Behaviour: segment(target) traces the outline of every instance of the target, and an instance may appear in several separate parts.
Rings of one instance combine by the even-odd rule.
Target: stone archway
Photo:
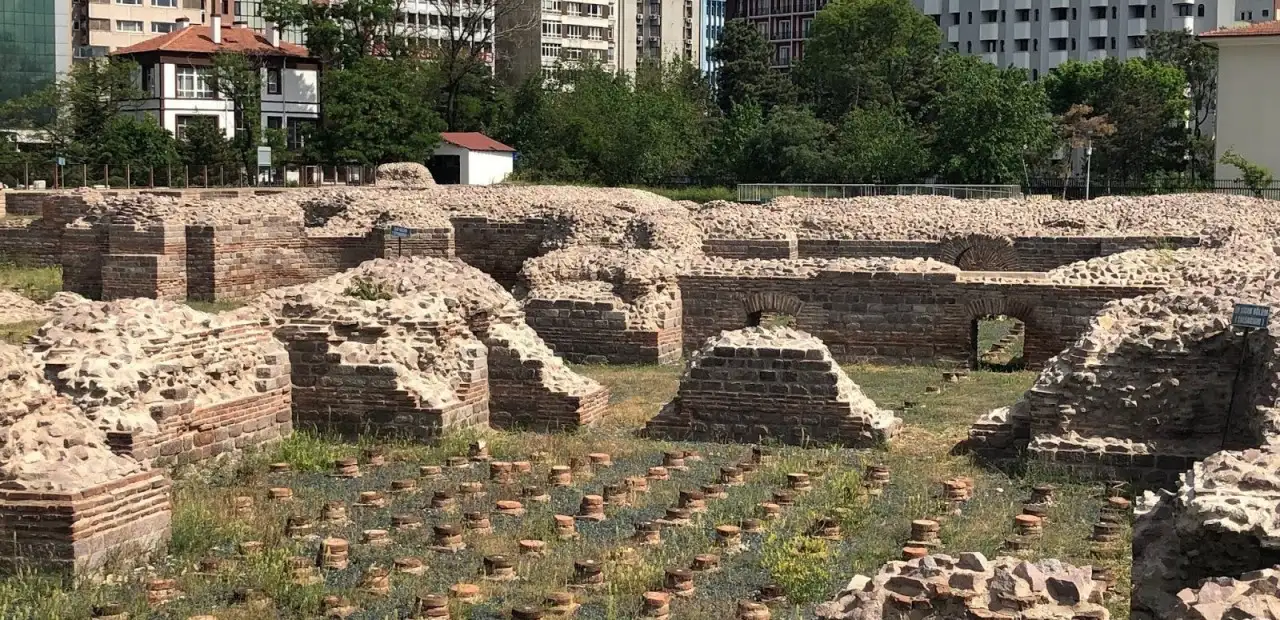
[[[1016,347],[1021,351],[1015,355],[1020,358],[1021,363],[1025,363],[1026,349],[1026,340],[1033,329],[1035,308],[1025,303],[1000,297],[969,300],[965,305],[966,317],[965,323],[968,333],[966,337],[969,366],[976,369],[980,367],[980,356],[983,352],[979,344],[981,323],[987,318],[1006,318],[1015,320],[1013,327],[1021,331],[1011,334],[1019,343]]]
[[[762,293],[753,293],[743,298],[742,305],[745,314],[744,321],[745,326],[778,325],[795,327],[804,303],[794,295],[774,292],[764,292]],[[784,319],[790,317],[789,321]]]
[[[947,238],[941,241],[937,250],[937,260],[955,265],[965,271],[1017,271],[1021,266],[1011,238],[1006,236],[995,236],[976,233],[964,236]]]

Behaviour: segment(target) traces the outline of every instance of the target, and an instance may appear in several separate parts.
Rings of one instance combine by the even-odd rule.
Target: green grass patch
[[[46,301],[56,293],[62,290],[62,272],[60,266],[50,267],[27,267],[8,263],[0,265],[0,289],[14,290],[33,300],[40,302]]]
[[[0,325],[0,341],[8,344],[19,345],[24,344],[29,337],[35,334],[38,329],[44,324],[44,321],[36,320]]]

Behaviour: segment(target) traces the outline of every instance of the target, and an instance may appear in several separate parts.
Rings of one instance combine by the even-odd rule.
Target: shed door
[[[434,155],[428,164],[428,168],[437,184],[461,184],[461,159],[459,155]]]

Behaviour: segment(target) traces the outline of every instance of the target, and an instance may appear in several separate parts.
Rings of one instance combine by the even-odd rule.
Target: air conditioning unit
[[[660,21],[660,15],[656,14],[651,14],[649,17],[650,21],[655,23]]]
[[[650,43],[655,43],[659,42],[659,37],[655,36],[651,36],[647,38]]]
[[[643,15],[637,13],[636,17],[636,21],[639,22],[643,20]]]

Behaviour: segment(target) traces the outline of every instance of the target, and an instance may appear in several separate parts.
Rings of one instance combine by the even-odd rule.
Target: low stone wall
[[[823,343],[809,334],[784,328],[755,328],[725,333],[708,341],[690,361],[676,397],[645,428],[650,436],[686,440],[758,443],[772,440],[795,445],[832,444],[861,447],[883,444],[896,434],[903,423],[889,411],[880,410],[841,369]]]
[[[112,482],[71,492],[32,492],[0,489],[0,564],[6,571],[36,566],[71,572],[92,571],[113,558],[132,559],[166,545],[170,534],[171,510],[169,497],[170,483],[165,475],[156,471],[143,471]]]
[[[44,199],[52,193],[47,191],[0,191],[0,198],[4,203],[4,213],[10,216],[36,216],[40,215]]]
[[[651,329],[633,326],[628,319],[628,307],[619,300],[610,301],[528,298],[523,302],[526,320],[561,358],[576,363],[645,364],[668,364],[678,362],[681,356],[682,333],[680,320],[679,299],[677,293],[675,310],[657,318],[662,325]]]
[[[684,350],[689,353],[720,331],[746,327],[756,312],[775,312],[794,316],[794,326],[820,338],[841,363],[930,363],[971,364],[975,359],[974,322],[981,317],[1003,315],[1017,318],[1026,325],[1024,356],[1029,366],[1042,363],[1073,342],[1087,328],[1092,317],[1111,300],[1152,292],[1151,287],[1073,286],[1036,281],[1024,273],[1006,279],[999,274],[822,271],[811,277],[689,275],[680,277],[683,308]]]
[[[602,420],[607,411],[610,392],[606,387],[598,385],[591,391],[569,390],[559,387],[559,375],[569,372],[556,357],[545,354],[545,350],[532,352],[516,343],[517,338],[542,345],[537,335],[527,326],[498,325],[489,328],[486,342],[489,346],[490,423],[493,427],[510,429],[517,428],[542,431],[571,430],[595,425]]]
[[[520,271],[525,261],[543,253],[543,242],[549,234],[546,222],[538,217],[509,221],[505,221],[479,217],[455,216],[450,218],[454,229],[455,255],[468,264],[491,276],[506,288],[510,289],[518,282]]]

